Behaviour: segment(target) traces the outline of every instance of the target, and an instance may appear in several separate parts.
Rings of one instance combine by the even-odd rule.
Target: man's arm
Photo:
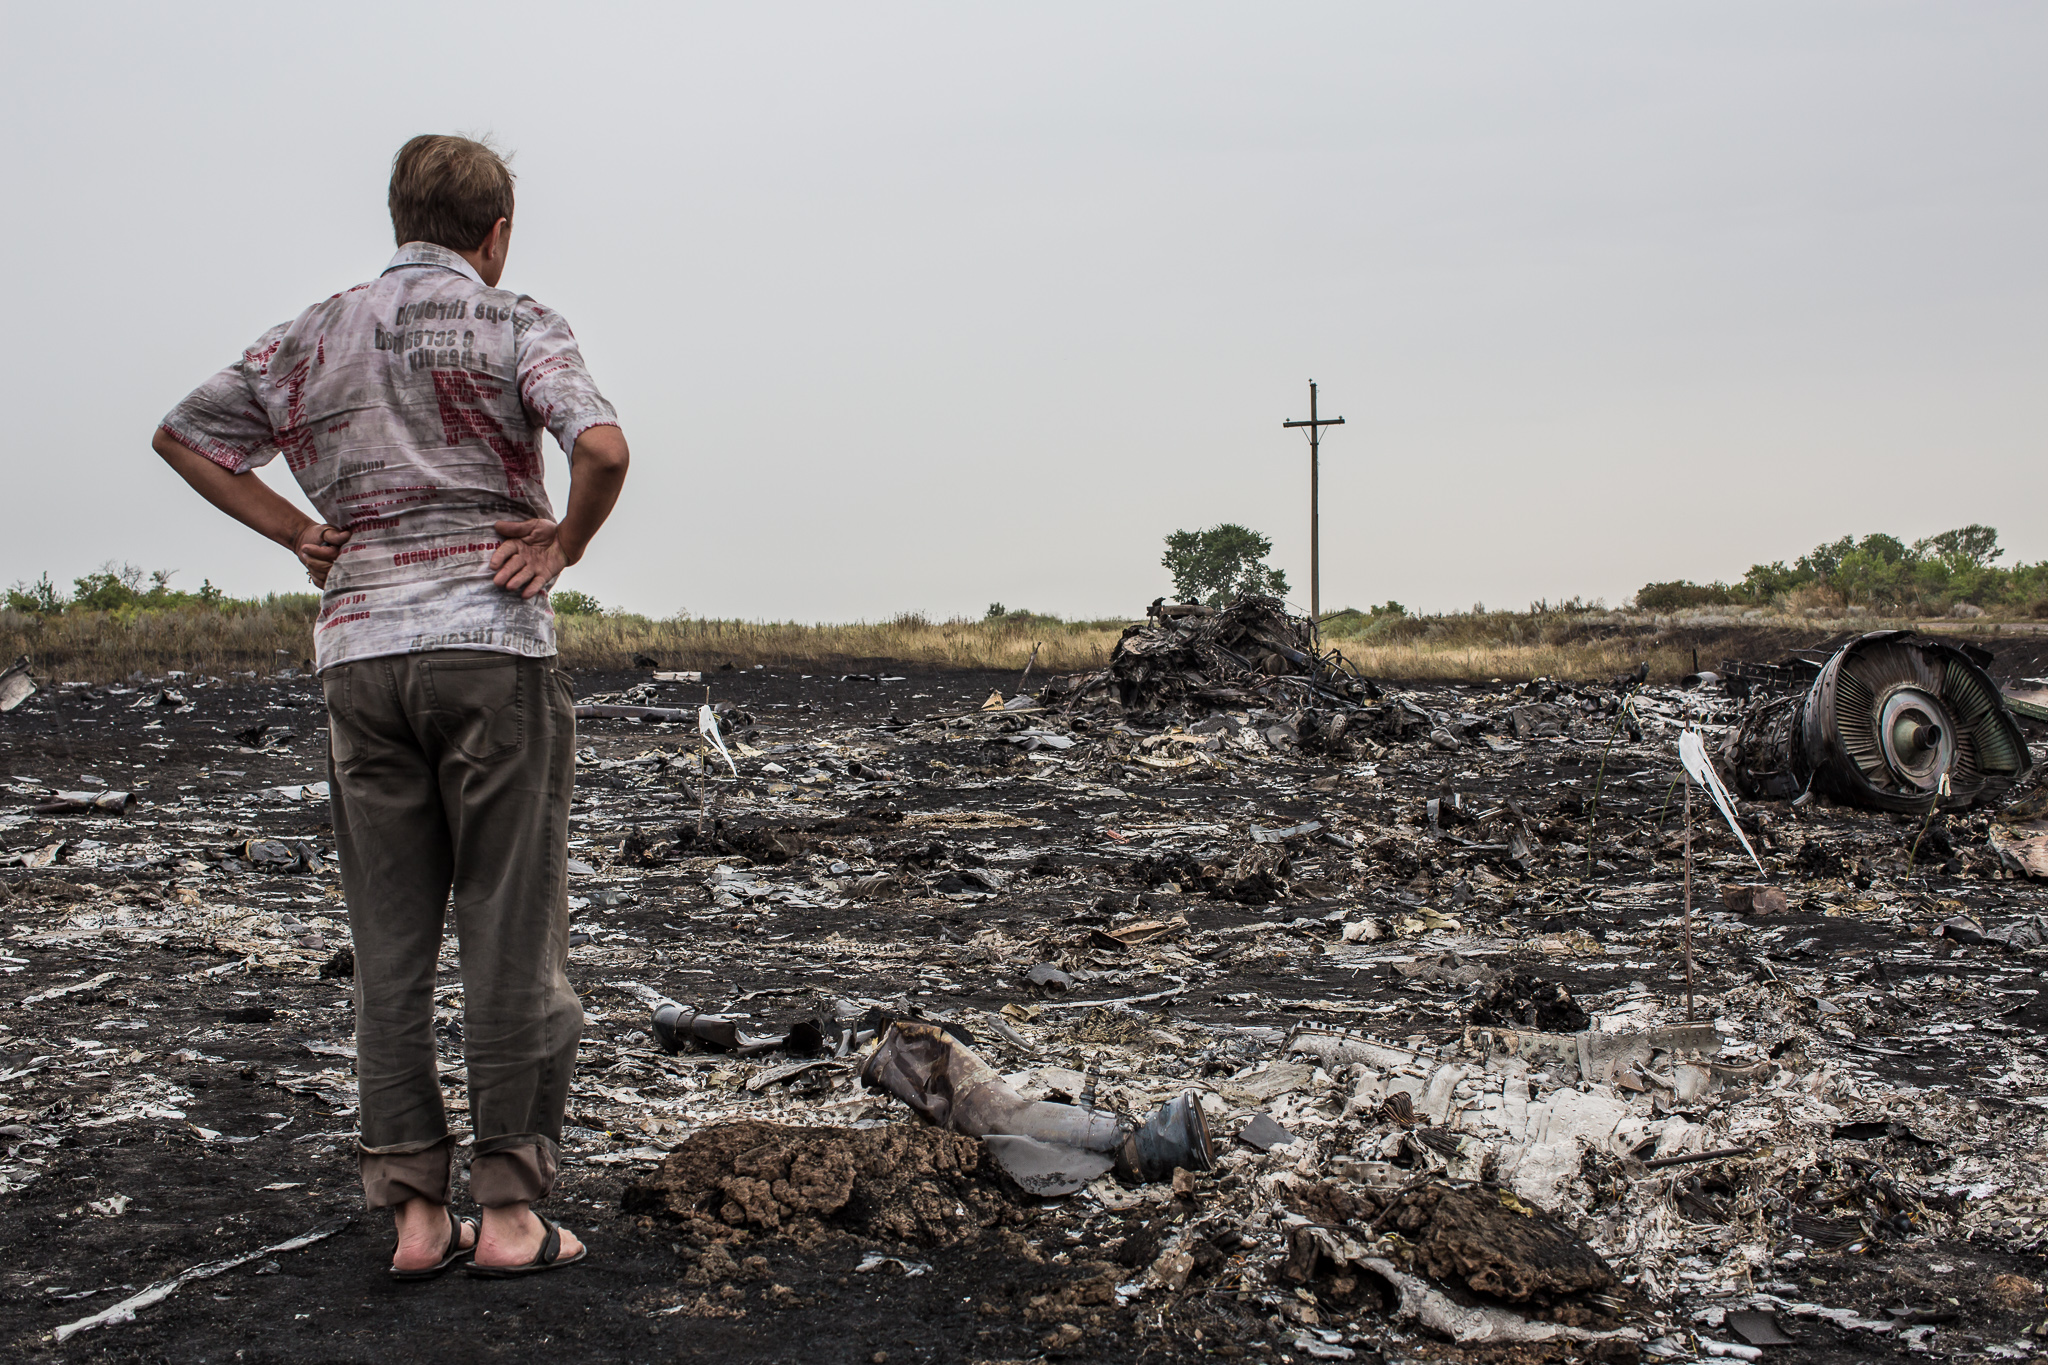
[[[234,474],[188,447],[160,427],[152,440],[154,450],[195,490],[218,509],[295,553],[315,585],[324,588],[327,575],[350,533],[318,521],[295,508],[254,474]]]
[[[570,457],[571,479],[566,513],[559,523],[543,519],[495,522],[495,530],[504,540],[490,559],[496,583],[529,599],[547,588],[564,568],[579,561],[615,506],[628,470],[631,455],[622,432],[616,425],[592,426],[576,437]]]

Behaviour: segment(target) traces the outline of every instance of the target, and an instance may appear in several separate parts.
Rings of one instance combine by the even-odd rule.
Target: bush
[[[1636,594],[1635,603],[1640,610],[1664,613],[1705,606],[1727,605],[1734,601],[1733,592],[1727,584],[1720,582],[1702,585],[1683,580],[1647,584]]]
[[[46,570],[35,583],[16,582],[6,593],[5,604],[9,610],[35,614],[58,614],[64,609],[65,601],[57,592]]]
[[[1649,585],[1636,597],[1639,608],[1664,612],[1690,606],[1735,603],[1839,611],[1852,607],[1905,614],[1938,614],[1956,603],[2026,612],[2048,587],[2048,562],[2005,566],[1996,562],[2004,556],[1995,528],[1973,524],[1910,542],[1886,533],[1844,537],[1818,545],[1788,565],[1784,560],[1752,565],[1738,584],[1697,585],[1682,581]]]
[[[187,593],[168,586],[176,571],[163,569],[147,572],[132,564],[108,562],[95,571],[75,579],[70,596],[59,593],[45,571],[35,583],[16,582],[5,594],[5,605],[12,610],[50,616],[67,612],[95,612],[120,614],[191,607],[220,608],[230,600],[207,580],[196,592]]]
[[[550,591],[549,598],[556,616],[582,616],[599,617],[605,614],[601,604],[593,597],[576,589]]]

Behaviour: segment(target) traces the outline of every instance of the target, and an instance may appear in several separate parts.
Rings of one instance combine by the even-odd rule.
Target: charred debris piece
[[[1165,1102],[1140,1123],[1088,1105],[1027,1100],[952,1033],[925,1022],[893,1022],[860,1070],[862,1084],[892,1094],[929,1123],[986,1139],[994,1159],[1029,1192],[1042,1195],[1069,1194],[1111,1170],[1132,1182],[1171,1179],[1176,1169],[1207,1171],[1213,1164],[1208,1128],[1198,1094],[1190,1089]]]
[[[30,658],[23,656],[5,670],[0,670],[0,713],[11,712],[36,692],[36,684],[29,672]]]
[[[781,1050],[800,1056],[826,1055],[843,1058],[875,1037],[874,1020],[868,1020],[863,1028],[860,1008],[848,1002],[835,1001],[831,1012],[799,1018],[771,1032],[746,1032],[751,1021],[744,1016],[703,1013],[666,1001],[654,1007],[649,1027],[654,1039],[668,1053],[682,1052],[692,1045],[741,1057],[750,1057]]]
[[[625,1186],[621,1202],[625,1212],[676,1219],[715,1249],[685,1274],[685,1284],[708,1284],[714,1274],[732,1275],[739,1269],[724,1247],[734,1232],[818,1234],[827,1224],[865,1239],[924,1246],[953,1244],[1019,1216],[1000,1191],[982,1144],[969,1136],[913,1125],[894,1124],[858,1130],[814,1125],[794,1126],[744,1119],[707,1125],[662,1156],[655,1170]]]

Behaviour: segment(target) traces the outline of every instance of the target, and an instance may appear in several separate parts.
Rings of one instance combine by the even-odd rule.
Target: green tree
[[[66,603],[45,571],[34,583],[18,581],[6,591],[5,606],[14,611],[43,614],[57,614],[63,611]]]
[[[2025,606],[2031,609],[2047,576],[2041,566],[2017,565],[2003,568],[1994,562],[2003,556],[1994,527],[1973,524],[1908,543],[1886,533],[1844,537],[1818,546],[1789,567],[1782,562],[1754,565],[1730,593],[1738,600],[1763,604],[1802,587],[1820,586],[1837,595],[1844,606],[1856,601],[1884,609],[1940,610],[1957,601]]]
[[[108,562],[95,571],[74,579],[74,593],[68,597],[58,592],[46,571],[33,583],[16,582],[5,594],[5,606],[18,611],[55,614],[70,610],[121,614],[198,607],[220,610],[232,606],[231,599],[207,580],[196,592],[183,592],[169,586],[175,570],[144,571],[133,564]]]
[[[602,616],[604,611],[598,600],[588,594],[572,589],[568,590],[556,590],[549,593],[549,598],[556,616]]]
[[[1796,561],[1795,568],[1807,575],[1806,581],[1830,582],[1841,563],[1857,547],[1854,536],[1845,536],[1835,542],[1822,544]]]
[[[99,569],[75,579],[71,605],[77,610],[110,612],[137,605],[142,597],[143,570],[132,564],[116,565],[110,560]]]
[[[1996,529],[1979,524],[1973,524],[1916,541],[1911,549],[1916,556],[1939,559],[1953,571],[1987,568],[2005,553],[1998,545]]]
[[[1840,594],[1844,604],[1857,600],[1878,607],[1893,607],[1912,597],[1914,554],[1899,538],[1880,533],[1864,536],[1854,549],[1840,557],[1829,577],[1830,585]]]
[[[1200,531],[1179,530],[1166,537],[1166,551],[1161,564],[1172,574],[1175,596],[1181,600],[1220,607],[1245,596],[1256,595],[1284,596],[1288,590],[1285,574],[1263,562],[1272,550],[1270,539],[1243,526],[1225,523]]]

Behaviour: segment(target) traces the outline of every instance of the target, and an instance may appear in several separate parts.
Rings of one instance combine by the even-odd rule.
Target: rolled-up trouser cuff
[[[455,1138],[447,1136],[428,1144],[411,1143],[376,1149],[358,1146],[359,1171],[368,1208],[376,1209],[396,1207],[418,1197],[445,1205],[451,1200]]]
[[[470,1162],[469,1177],[471,1196],[479,1206],[490,1208],[542,1200],[552,1188],[560,1165],[557,1145],[544,1135],[531,1134],[497,1138],[478,1143]]]

